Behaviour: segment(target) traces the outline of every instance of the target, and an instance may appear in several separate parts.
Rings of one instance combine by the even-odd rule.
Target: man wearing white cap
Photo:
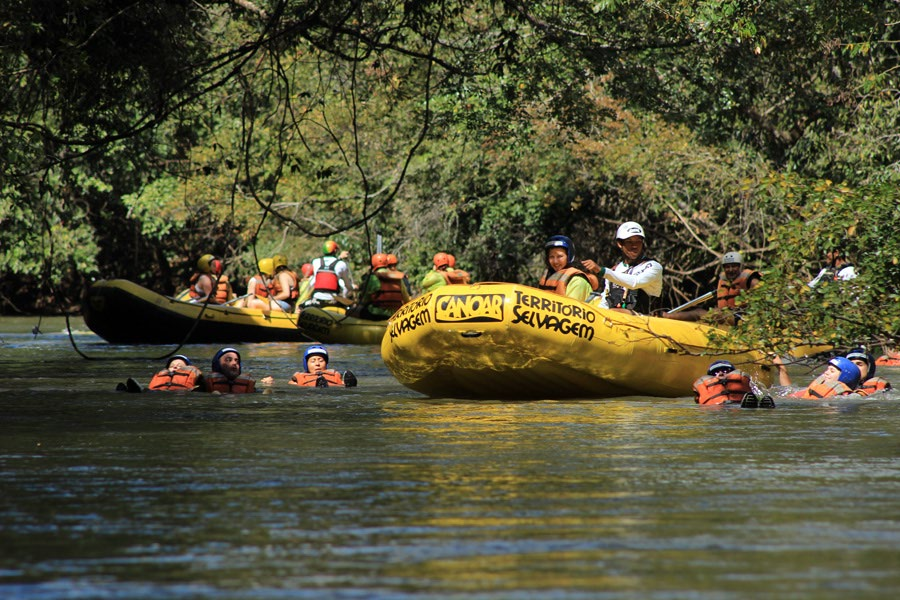
[[[663,268],[660,263],[645,256],[645,235],[641,225],[632,221],[621,224],[617,231],[616,243],[622,254],[622,260],[611,269],[600,266],[591,260],[581,261],[585,268],[605,280],[605,287],[599,301],[600,307],[630,314],[650,314],[652,298],[657,298],[661,295],[663,282]]]

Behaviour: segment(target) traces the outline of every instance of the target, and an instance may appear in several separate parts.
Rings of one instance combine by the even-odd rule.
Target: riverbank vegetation
[[[673,307],[714,287],[721,254],[736,249],[765,274],[765,284],[752,294],[745,323],[735,336],[742,344],[780,349],[796,341],[879,344],[900,336],[900,173],[900,75],[898,60],[900,12],[894,2],[713,0],[652,4],[614,0],[548,2],[288,0],[118,3],[96,0],[41,5],[12,2],[1,9],[3,90],[0,105],[0,309],[3,313],[76,311],[84,288],[97,278],[124,277],[169,294],[184,285],[199,254],[217,253],[239,280],[252,274],[256,258],[282,252],[296,266],[316,256],[323,240],[333,238],[349,249],[357,277],[365,271],[379,235],[414,280],[428,270],[435,251],[452,251],[477,280],[535,282],[542,269],[542,241],[556,233],[574,238],[578,254],[611,266],[618,255],[612,239],[619,222],[636,219],[646,227],[651,254],[666,266],[665,304]],[[861,275],[848,285],[807,288],[829,249],[845,250]]]

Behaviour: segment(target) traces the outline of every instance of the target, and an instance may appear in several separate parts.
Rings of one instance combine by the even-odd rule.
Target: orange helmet
[[[301,267],[301,272],[304,277],[311,277],[314,272],[314,266],[310,263],[304,263]]]
[[[443,266],[450,266],[450,255],[443,252],[439,252],[433,256],[433,263],[435,268],[439,268]]]
[[[339,244],[333,240],[329,240],[323,243],[323,254],[330,255],[336,253],[340,248]]]
[[[455,268],[456,260],[455,256],[451,254],[448,254],[449,262],[449,267],[451,268]]]
[[[398,263],[398,258],[396,255],[392,254],[388,253],[390,254],[387,254],[387,265],[390,266],[396,266]]]
[[[381,268],[388,266],[388,258],[387,254],[381,253],[377,253],[372,255],[371,260],[371,264],[373,269]]]

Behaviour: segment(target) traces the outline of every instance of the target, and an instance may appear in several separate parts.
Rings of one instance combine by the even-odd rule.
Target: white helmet
[[[641,225],[635,222],[629,221],[620,225],[617,231],[616,238],[618,240],[624,240],[636,235],[645,238],[644,230]]]
[[[738,252],[731,251],[733,252],[728,252],[723,255],[721,263],[722,265],[733,264],[742,264],[743,260],[741,254]]]

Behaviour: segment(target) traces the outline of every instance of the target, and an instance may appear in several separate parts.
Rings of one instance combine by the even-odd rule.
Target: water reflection
[[[373,348],[333,347],[331,360],[359,374],[359,388],[310,391],[283,384],[300,363],[298,344],[258,344],[241,348],[246,366],[257,376],[272,373],[282,381],[268,394],[238,396],[126,394],[113,391],[116,382],[132,374],[148,379],[165,347],[112,347],[82,334],[78,347],[105,360],[87,361],[75,356],[64,333],[32,339],[27,331],[0,335],[0,414],[5,432],[0,437],[0,548],[0,596],[23,598],[310,598],[333,597],[625,598],[890,597],[900,582],[900,523],[896,500],[900,492],[899,419],[895,400],[824,404],[784,400],[776,410],[705,409],[683,399],[622,398],[608,401],[499,403],[428,400],[397,385]],[[192,345],[182,350],[204,364],[217,348]]]

